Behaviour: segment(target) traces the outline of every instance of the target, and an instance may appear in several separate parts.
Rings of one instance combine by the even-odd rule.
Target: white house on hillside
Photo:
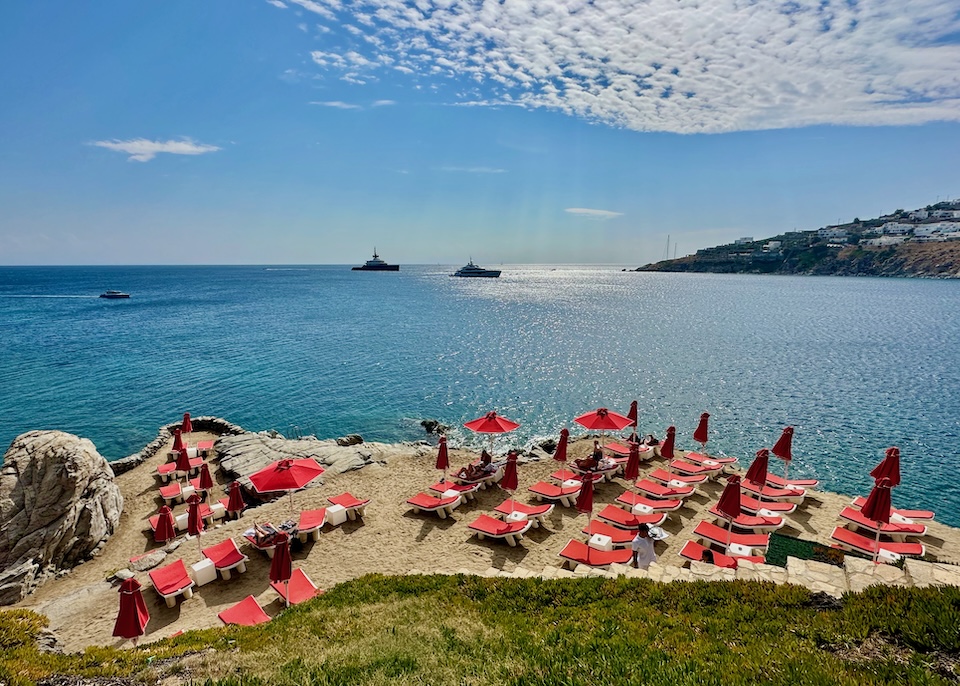
[[[880,229],[882,234],[887,235],[906,235],[914,228],[912,224],[906,224],[898,222],[887,222],[880,227]]]
[[[844,242],[848,239],[849,235],[846,230],[833,227],[820,228],[817,232],[818,237],[829,241]]]

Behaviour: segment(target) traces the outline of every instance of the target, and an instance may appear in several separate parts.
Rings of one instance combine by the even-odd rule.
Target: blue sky
[[[960,2],[911,0],[907,13],[901,0],[828,0],[781,2],[746,0],[561,0],[482,2],[370,0],[98,0],[94,3],[3,3],[0,7],[0,264],[359,263],[376,247],[390,262],[409,263],[579,263],[641,264],[663,258],[668,234],[680,255],[748,235],[758,238],[960,197]]]

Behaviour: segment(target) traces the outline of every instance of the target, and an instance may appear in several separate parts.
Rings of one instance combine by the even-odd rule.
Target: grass
[[[577,579],[573,580],[501,579],[455,576],[384,577],[373,575],[341,585],[259,627],[197,631],[134,650],[91,649],[82,654],[62,655],[38,652],[34,640],[43,627],[42,617],[23,610],[0,613],[0,683],[29,684],[52,674],[124,677],[150,682],[165,675],[217,686],[252,686],[262,684],[464,684],[468,685],[707,684],[783,683],[800,684],[947,684],[960,679],[956,664],[960,651],[960,589],[872,588],[833,604],[797,586],[742,581],[660,584],[644,580]]]

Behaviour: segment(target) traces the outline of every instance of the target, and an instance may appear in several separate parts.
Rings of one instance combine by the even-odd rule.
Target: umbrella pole
[[[873,560],[874,564],[878,564],[879,552],[879,547],[880,529],[882,525],[881,521],[877,521],[877,530],[875,540],[875,547]]]
[[[732,521],[728,519],[728,529],[727,540],[725,548],[725,554],[729,555],[730,551],[729,551],[732,540]]]
[[[290,605],[289,592],[289,579],[284,579],[285,595],[285,605],[288,609]]]
[[[789,464],[790,464],[789,460],[785,460],[784,462],[785,466],[784,473],[784,481],[787,481],[788,477]]]

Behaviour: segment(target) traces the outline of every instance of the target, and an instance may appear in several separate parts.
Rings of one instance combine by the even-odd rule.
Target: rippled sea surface
[[[795,426],[793,475],[817,475],[831,491],[865,495],[872,483],[867,474],[891,444],[901,447],[904,483],[893,492],[895,506],[932,506],[940,520],[960,526],[960,489],[956,485],[960,421],[960,284],[954,281],[623,273],[618,267],[506,266],[501,279],[452,279],[455,266],[403,266],[400,273],[354,273],[346,267],[100,267],[0,268],[0,443],[5,446],[19,433],[33,429],[62,429],[91,439],[108,459],[135,452],[184,412],[222,416],[249,429],[331,437],[360,432],[367,440],[392,441],[424,438],[419,420],[430,417],[455,427],[493,408],[523,425],[497,448],[555,436],[563,425],[578,433],[573,417],[602,405],[625,413],[631,400],[639,400],[641,431],[662,435],[669,424],[677,426],[678,448],[694,447],[691,436],[701,411],[711,413],[709,450],[749,458],[761,447],[771,447],[786,424]],[[486,440],[454,428],[450,440],[477,446]],[[95,297],[107,288],[128,291],[132,299],[112,301]]]

